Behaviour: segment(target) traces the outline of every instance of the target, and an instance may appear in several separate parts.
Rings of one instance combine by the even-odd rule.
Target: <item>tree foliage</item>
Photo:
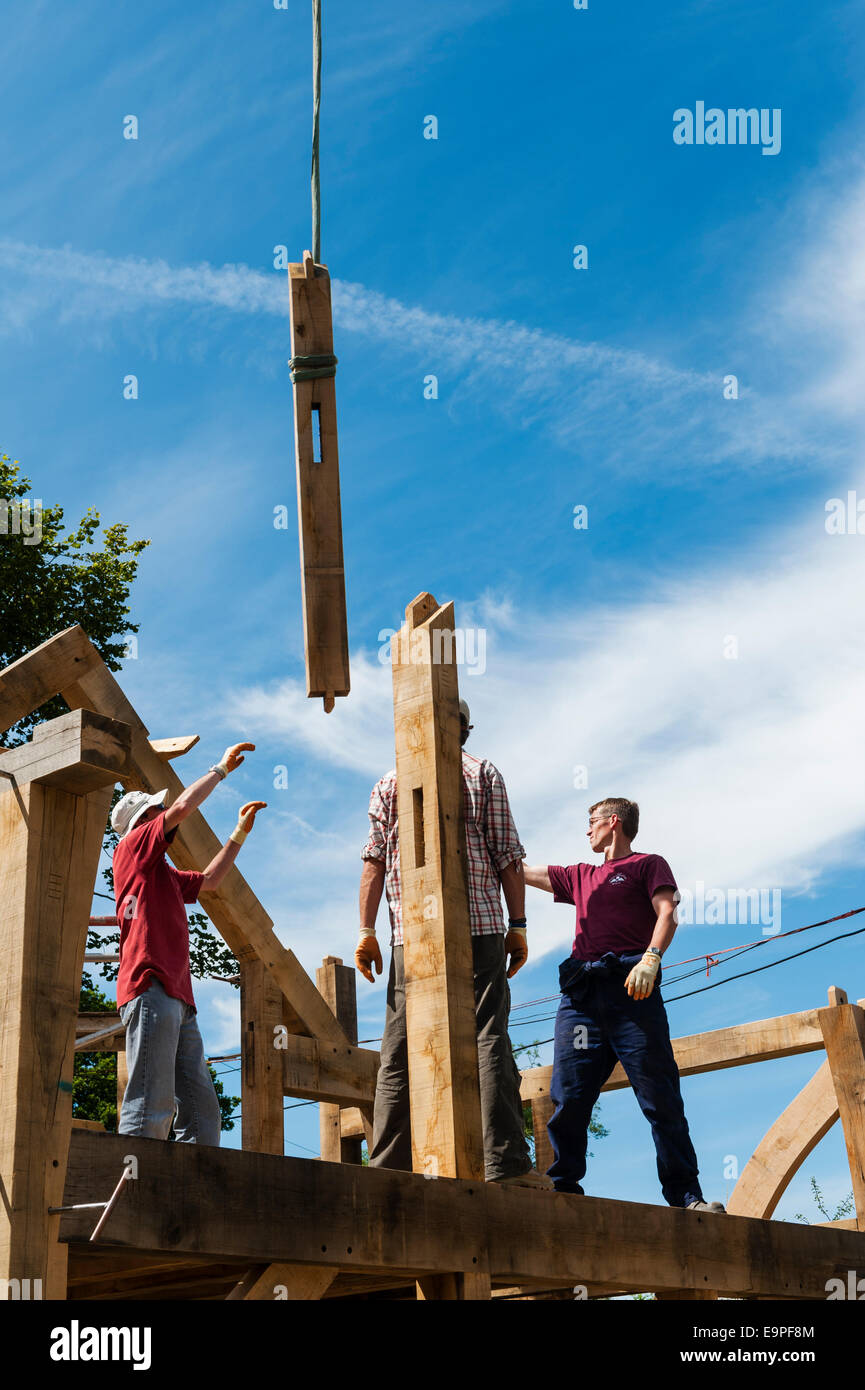
[[[834,1221],[841,1220],[855,1214],[855,1204],[852,1190],[837,1206],[834,1213],[830,1214],[821,1189],[816,1179],[812,1174],[810,1184],[815,1203],[824,1221]],[[796,1213],[796,1220],[806,1224],[811,1224],[809,1218],[801,1213]]]
[[[129,591],[137,572],[138,556],[150,544],[149,540],[129,540],[127,526],[118,522],[106,527],[99,537],[100,514],[90,507],[75,529],[66,531],[62,505],[39,506],[41,539],[31,544],[9,524],[10,505],[32,498],[31,480],[22,475],[18,464],[5,455],[0,456],[0,503],[7,526],[0,542],[0,669],[66,628],[80,623],[110,670],[118,670],[127,651],[128,637],[138,632],[138,625],[130,622]],[[28,738],[36,724],[66,713],[67,705],[57,695],[0,736],[0,746],[12,747]]]

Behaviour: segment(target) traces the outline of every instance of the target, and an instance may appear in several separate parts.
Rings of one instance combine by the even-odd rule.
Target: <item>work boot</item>
[[[689,1203],[686,1209],[690,1210],[707,1211],[726,1214],[726,1210],[722,1203],[716,1201],[710,1202],[696,1200]]]
[[[525,1173],[491,1180],[502,1185],[526,1187],[547,1190],[553,1190],[553,1184],[551,1179],[540,1173],[534,1168],[529,1168]]]

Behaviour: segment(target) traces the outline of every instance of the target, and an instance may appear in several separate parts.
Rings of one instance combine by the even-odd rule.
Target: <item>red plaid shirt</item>
[[[506,929],[502,913],[499,872],[509,864],[526,858],[511,813],[504,781],[493,764],[462,751],[469,910],[472,935],[505,935]],[[403,945],[396,774],[392,770],[376,784],[372,791],[369,806],[370,832],[361,859],[383,861],[386,867],[385,885],[392,931],[392,945]]]

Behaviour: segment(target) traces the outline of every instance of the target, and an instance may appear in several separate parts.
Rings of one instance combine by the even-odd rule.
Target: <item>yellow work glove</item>
[[[237,824],[229,839],[242,845],[254,824],[256,813],[268,804],[261,801],[255,801],[244,804],[240,810]]]
[[[625,982],[625,986],[630,996],[638,1000],[646,998],[652,993],[660,965],[660,956],[653,952],[647,951],[639,962],[630,971]]]
[[[378,975],[382,974],[382,960],[380,948],[375,934],[362,932],[358,942],[354,957],[356,967],[370,983],[376,982],[370,966],[374,965]]]
[[[223,778],[233,771],[244,761],[243,751],[255,751],[255,744],[247,742],[242,742],[227,748],[220,763],[216,765],[216,770],[220,772]]]
[[[507,978],[511,979],[526,962],[528,958],[527,931],[525,927],[510,927],[505,938],[505,950],[509,958],[509,967],[507,971]]]

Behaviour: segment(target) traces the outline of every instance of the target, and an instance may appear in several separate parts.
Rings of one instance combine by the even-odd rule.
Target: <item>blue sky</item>
[[[271,803],[240,864],[285,939],[311,971],[325,953],[351,958],[368,789],[393,762],[389,674],[378,637],[421,589],[456,603],[459,625],[484,631],[484,667],[460,672],[476,725],[470,746],[502,769],[530,862],[580,859],[588,806],[604,794],[633,795],[644,808],[637,848],[665,853],[682,883],[781,891],[784,931],[864,903],[862,536],[826,533],[826,501],[863,487],[861,413],[865,284],[862,73],[865,27],[855,4],[683,3],[667,5],[459,0],[393,5],[326,0],[322,129],[323,255],[333,275],[343,515],[354,689],[329,718],[303,694],[286,280],[273,266],[275,246],[297,260],[309,243],[310,5],[81,3],[70,9],[35,1],[5,21],[0,357],[4,448],[73,522],[89,504],[150,540],[132,596],[140,647],[120,678],[154,736],[198,732],[202,742],[177,769],[191,781],[234,739],[253,737],[258,751],[206,807],[215,830],[227,835],[242,800],[261,795]],[[709,1196],[725,1196],[724,1157],[744,1163],[770,1122],[817,1067],[809,1056],[684,1081],[686,1104]],[[865,996],[859,937],[670,1007],[672,1031],[680,1035],[822,1004],[831,983]],[[628,1092],[602,1100],[610,1137],[596,1145],[588,1191],[660,1201],[649,1132]],[[673,111],[696,105],[781,109],[782,149],[674,144]],[[570,910],[529,895],[531,961],[514,982],[515,1004],[552,994],[573,924]],[[779,1214],[807,1209],[811,1172],[834,1201],[850,1189],[837,1125],[793,1183]],[[236,997],[221,985],[197,988],[207,1048],[231,1052],[238,1044]],[[668,962],[753,940],[763,929],[751,923],[681,926]],[[312,1107],[288,1112],[287,1152],[318,1151]],[[380,1033],[384,988],[359,981],[362,1038]],[[741,969],[857,926],[856,921],[754,952]],[[544,1022],[514,1029],[515,1042],[552,1036]],[[122,398],[126,374],[139,377],[139,399]],[[573,269],[574,245],[588,246],[588,270]],[[121,138],[126,115],[138,116],[139,139]],[[424,399],[424,377],[438,376],[439,399]],[[428,114],[438,116],[439,139],[422,138]],[[277,506],[289,507],[289,529],[273,528]],[[727,375],[738,377],[738,399],[723,398]],[[578,504],[588,507],[588,529],[572,525]]]

